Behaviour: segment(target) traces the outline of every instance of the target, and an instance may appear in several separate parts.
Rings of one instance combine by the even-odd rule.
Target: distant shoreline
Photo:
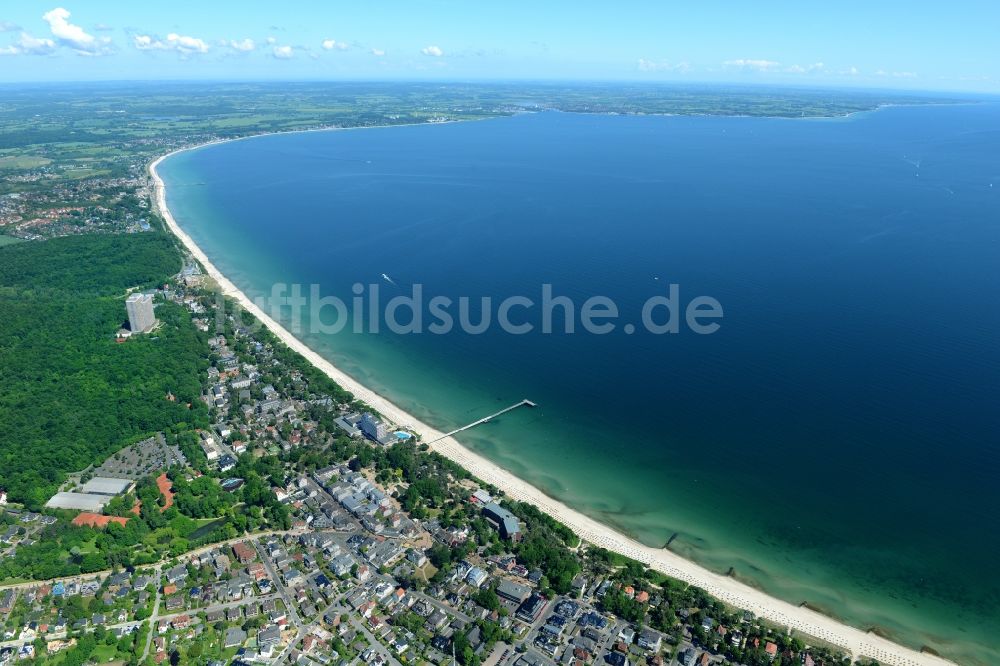
[[[701,588],[725,603],[754,613],[764,619],[845,649],[857,657],[869,657],[888,665],[907,666],[941,666],[953,663],[939,657],[899,645],[873,633],[868,633],[807,608],[777,599],[732,578],[712,572],[668,550],[646,546],[569,507],[480,455],[466,448],[452,437],[443,438],[443,433],[426,424],[336,367],[293,335],[268,315],[221,273],[196,243],[175,221],[166,203],[166,187],[156,168],[166,159],[176,154],[226,142],[288,133],[387,128],[406,124],[370,127],[309,129],[216,140],[173,151],[154,160],[149,166],[149,173],[154,183],[154,203],[171,231],[203,266],[225,295],[232,297],[256,317],[277,337],[340,385],[396,424],[419,434],[425,442],[435,441],[431,448],[463,467],[476,477],[503,490],[512,499],[530,503],[566,525],[585,541],[637,560],[658,571]],[[409,126],[445,123],[413,123]]]

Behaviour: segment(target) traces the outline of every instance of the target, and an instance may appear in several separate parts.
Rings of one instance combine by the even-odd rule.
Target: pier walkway
[[[426,443],[432,444],[461,432],[485,423],[506,413],[514,410],[523,406],[531,407],[535,407],[537,404],[528,399],[524,399],[516,403],[497,412],[449,432],[433,440]]]

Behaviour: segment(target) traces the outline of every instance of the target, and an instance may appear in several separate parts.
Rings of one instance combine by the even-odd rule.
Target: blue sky
[[[158,2],[5,0],[0,6],[0,81],[51,81],[125,79],[373,79],[471,80],[522,79],[726,82],[1000,92],[1000,5],[999,1],[955,0],[948,2],[878,0],[825,2],[716,0],[591,2],[587,0],[422,1],[418,0],[237,2],[214,0]]]

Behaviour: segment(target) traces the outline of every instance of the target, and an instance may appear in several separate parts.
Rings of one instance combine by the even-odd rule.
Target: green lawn
[[[117,652],[117,645],[110,645],[100,644],[95,649],[91,656],[91,660],[96,663],[105,663],[114,659]]]
[[[85,554],[97,551],[96,541],[96,537],[92,539],[85,542],[79,546],[79,551],[81,554]]]
[[[50,164],[53,161],[47,158],[29,155],[9,155],[7,156],[0,156],[0,169],[31,169],[36,168]]]

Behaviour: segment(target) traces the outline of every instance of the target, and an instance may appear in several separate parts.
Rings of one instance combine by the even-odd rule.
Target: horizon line
[[[0,87],[33,86],[75,86],[125,84],[143,84],[147,85],[166,84],[272,84],[327,83],[422,85],[541,85],[585,86],[590,85],[693,88],[694,87],[740,89],[782,89],[819,92],[853,92],[901,94],[960,95],[971,97],[1000,99],[1000,91],[994,92],[975,91],[962,89],[899,87],[881,87],[876,85],[809,84],[786,82],[766,82],[645,80],[637,79],[515,78],[432,79],[410,78],[337,78],[315,77],[275,78],[253,78],[221,77],[217,78],[152,78],[146,79],[126,78],[60,80],[18,80],[0,81]]]

